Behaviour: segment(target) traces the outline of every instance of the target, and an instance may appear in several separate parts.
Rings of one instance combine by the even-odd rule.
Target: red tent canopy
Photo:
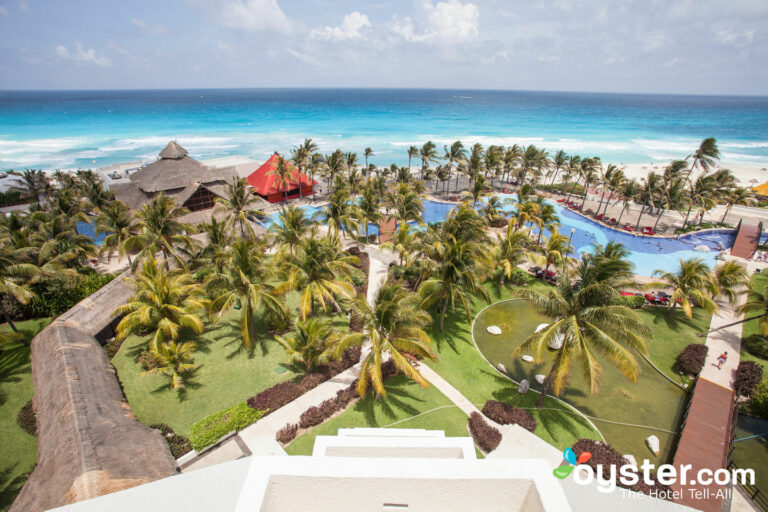
[[[281,185],[277,176],[273,173],[276,168],[278,155],[275,153],[261,166],[247,177],[246,180],[256,190],[258,194],[267,197],[277,194],[283,194],[285,190]],[[289,196],[293,190],[298,192],[298,170],[291,164],[288,165],[291,172],[291,181],[287,184]],[[306,174],[302,173],[301,178],[302,192],[308,188],[311,194],[311,188],[317,181],[311,180]]]

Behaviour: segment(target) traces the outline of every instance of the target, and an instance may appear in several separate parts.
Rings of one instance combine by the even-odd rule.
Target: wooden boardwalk
[[[691,469],[687,475],[687,480],[695,479],[699,470],[706,468],[712,471],[727,467],[731,436],[732,416],[734,412],[734,390],[700,377],[696,384],[683,427],[681,436],[674,459],[674,466],[690,465]],[[717,496],[718,491],[725,491],[724,487],[713,483],[708,485],[696,484],[681,485],[679,482],[672,486],[673,490],[682,492],[682,497],[675,502],[707,512],[720,512],[723,502],[722,496]]]
[[[742,219],[733,247],[730,255],[746,259],[750,259],[754,254],[758,246],[762,229],[762,222],[752,220]]]

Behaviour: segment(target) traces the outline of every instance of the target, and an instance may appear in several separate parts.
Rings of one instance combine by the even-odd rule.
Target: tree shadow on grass
[[[0,352],[0,384],[11,383],[16,383],[22,381],[22,375],[31,373],[30,356],[30,351],[28,347],[19,343],[6,348]],[[0,396],[0,406],[6,402],[7,397],[3,392]]]
[[[6,510],[13,502],[28,478],[30,472],[17,475],[14,477],[11,476],[15,471],[18,464],[14,464],[0,469],[0,510]]]
[[[381,427],[383,418],[388,419],[383,424],[390,423],[397,420],[397,412],[402,411],[411,417],[421,412],[413,403],[417,402],[424,403],[423,399],[418,398],[406,389],[414,384],[402,376],[396,376],[387,380],[385,384],[387,395],[377,399],[373,391],[369,391],[368,395],[355,404],[355,410],[363,412],[368,427]]]
[[[667,308],[655,307],[649,307],[644,310],[655,318],[651,322],[655,325],[662,323],[669,329],[673,331],[677,331],[684,327],[687,327],[697,331],[701,329],[701,326],[696,324],[694,319],[689,319],[688,317],[681,313],[681,310],[675,310],[672,315],[669,314],[669,310]]]
[[[199,365],[189,372],[183,374],[184,380],[182,389],[178,391],[173,391],[170,386],[170,377],[162,375],[158,376],[164,380],[163,384],[150,391],[150,394],[154,395],[158,395],[171,392],[179,402],[185,401],[189,390],[194,390],[202,388],[202,384],[194,380],[199,370],[204,365]]]

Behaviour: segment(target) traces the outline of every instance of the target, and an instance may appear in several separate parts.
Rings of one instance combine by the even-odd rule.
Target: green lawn
[[[547,399],[542,410],[533,409],[538,396],[533,393],[522,395],[517,392],[517,386],[509,380],[502,376],[489,365],[475,348],[470,332],[471,326],[465,314],[459,310],[446,316],[444,333],[439,333],[438,327],[433,327],[429,333],[439,357],[436,362],[427,362],[430,366],[480,408],[488,400],[492,399],[505,401],[519,407],[530,408],[537,421],[536,435],[560,449],[570,446],[578,439],[583,437],[600,439],[599,434],[580,416],[568,407],[552,399]],[[509,293],[489,283],[493,302],[502,298],[509,297]],[[473,307],[474,315],[486,305],[483,301],[475,301]],[[540,282],[531,286],[541,286]]]
[[[755,361],[763,367],[764,377],[768,379],[768,361],[755,356],[751,354],[742,348],[740,356],[742,361]],[[753,335],[761,335],[757,319],[743,323],[742,340]],[[762,291],[768,283],[768,275],[760,273],[752,275],[752,285],[757,289]]]
[[[446,436],[455,437],[467,437],[467,415],[463,412],[438,390],[433,387],[423,388],[411,380],[401,376],[394,376],[386,382],[387,397],[376,401],[374,394],[370,393],[363,399],[355,403],[338,416],[295,439],[286,449],[288,455],[311,455],[316,435],[336,435],[338,428],[368,427],[373,428],[383,427],[443,430]],[[449,406],[436,410],[432,410],[443,406]]]
[[[34,466],[37,460],[37,439],[22,431],[17,424],[16,418],[19,411],[34,396],[30,364],[30,351],[26,345],[19,344],[0,352],[0,437],[3,441],[0,445],[0,510],[6,510],[13,501],[26,480],[26,475]],[[50,319],[36,319],[16,323],[17,328],[24,333],[27,341],[50,323]],[[9,330],[8,324],[1,324],[0,330]]]
[[[185,378],[185,388],[180,395],[168,387],[169,378],[162,376],[143,376],[141,365],[136,361],[148,338],[128,337],[112,361],[118,373],[125,395],[138,419],[148,425],[161,422],[168,424],[178,433],[187,436],[192,424],[208,415],[234,405],[279,382],[302,376],[286,368],[287,358],[285,351],[274,339],[273,335],[265,334],[259,345],[250,350],[243,348],[239,331],[239,311],[231,310],[218,324],[207,324],[205,333],[194,338],[199,345],[193,357],[197,368]],[[288,297],[288,306],[296,308],[299,294],[292,293]],[[335,318],[337,327],[342,328],[348,323],[345,316]],[[257,325],[257,332],[266,333],[266,325]]]

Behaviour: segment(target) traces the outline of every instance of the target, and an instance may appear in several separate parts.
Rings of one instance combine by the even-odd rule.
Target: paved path
[[[701,372],[700,377],[732,390],[732,382],[740,360],[741,341],[743,324],[739,324],[708,334],[706,344],[709,349],[705,365]],[[733,307],[726,303],[719,302],[720,310],[712,317],[710,330],[738,320],[740,316],[735,313]],[[727,352],[727,359],[721,369],[717,369],[717,357],[724,352]],[[745,301],[745,295],[741,295],[738,300],[737,306]]]

